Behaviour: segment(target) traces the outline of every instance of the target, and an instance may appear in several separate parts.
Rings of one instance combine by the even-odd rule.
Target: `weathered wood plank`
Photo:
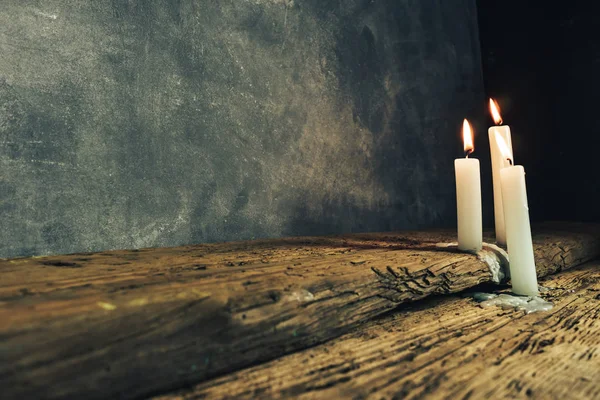
[[[454,241],[455,232],[410,232],[287,239],[86,254],[0,261],[0,354],[4,362],[0,364],[0,385],[3,389],[3,398],[43,397],[132,398],[177,388],[327,341],[403,303],[435,294],[456,292],[491,280],[487,266],[472,255],[440,250],[435,243]],[[540,276],[573,266],[600,254],[600,236],[598,226],[573,226],[561,224],[543,228],[534,235],[536,258]]]
[[[354,399],[491,398],[589,399],[600,398],[600,260],[549,278],[542,283],[554,289],[546,295],[555,303],[554,310],[526,315],[522,312],[491,307],[482,309],[471,299],[454,295],[428,299],[380,319],[366,323],[353,332],[319,346],[203,383],[190,390],[158,397],[156,400],[215,398],[350,398]]]

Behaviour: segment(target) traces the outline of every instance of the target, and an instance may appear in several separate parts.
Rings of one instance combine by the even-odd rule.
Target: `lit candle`
[[[496,102],[490,98],[490,110],[495,123],[500,126],[493,126],[488,129],[491,155],[493,182],[494,208],[496,241],[499,245],[506,245],[505,221],[504,219],[503,202],[500,179],[500,170],[510,165],[505,157],[500,150],[497,138],[502,138],[511,160],[513,157],[511,135],[510,127],[506,125],[502,125],[502,120],[499,108]]]
[[[497,143],[505,158],[511,166],[504,168],[500,170],[504,216],[512,289],[515,294],[533,296],[538,294],[538,288],[529,216],[524,167],[520,166],[512,166],[512,156],[507,145],[502,138],[498,137]]]
[[[463,138],[466,157],[455,160],[456,191],[457,195],[457,209],[458,249],[477,252],[482,249],[482,213],[481,198],[480,165],[477,159],[468,158],[474,149],[471,126],[465,118],[463,125]]]

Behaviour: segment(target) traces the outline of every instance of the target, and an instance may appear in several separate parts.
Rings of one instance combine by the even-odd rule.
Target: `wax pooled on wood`
[[[475,292],[472,296],[479,304],[483,308],[493,306],[497,306],[503,309],[515,309],[521,311],[523,311],[528,314],[541,311],[550,311],[553,307],[553,303],[549,302],[538,296],[516,296],[508,294],[500,294],[500,295],[489,293]]]

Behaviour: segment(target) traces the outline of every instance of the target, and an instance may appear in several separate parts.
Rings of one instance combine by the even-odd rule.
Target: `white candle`
[[[458,248],[462,250],[477,252],[482,249],[482,215],[481,196],[480,167],[479,160],[468,158],[468,156],[474,149],[472,138],[472,130],[466,118],[463,123],[463,131],[464,147],[467,154],[466,158],[456,159],[455,164],[456,188],[457,198]]]
[[[504,216],[512,289],[515,294],[533,296],[538,294],[538,288],[529,216],[524,167],[521,166],[510,166],[500,170],[500,178],[502,189]],[[508,149],[503,140],[499,139],[500,148],[507,154]],[[505,157],[510,160],[510,156]]]
[[[504,142],[508,151],[509,158],[513,159],[512,145],[510,128],[506,125],[502,125],[502,119],[500,115],[499,108],[494,100],[490,98],[490,110],[494,120],[499,126],[490,127],[488,132],[490,145],[492,169],[495,225],[496,240],[499,245],[506,245],[506,239],[502,192],[500,180],[500,170],[510,165],[506,157],[502,152],[499,147],[497,138],[500,137]]]

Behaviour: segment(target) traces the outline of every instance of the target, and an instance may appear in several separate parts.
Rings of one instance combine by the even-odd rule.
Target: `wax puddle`
[[[479,303],[480,307],[485,308],[493,306],[497,306],[503,309],[515,309],[519,311],[523,311],[527,314],[543,311],[550,311],[553,307],[553,303],[549,302],[538,296],[520,296],[502,293],[503,294],[476,292],[471,294],[472,298]],[[541,293],[548,290],[544,288],[540,288]]]
[[[514,309],[519,311],[523,311],[527,314],[542,311],[550,311],[553,307],[553,303],[549,302],[538,296],[521,296],[504,293],[500,294],[479,292],[475,292],[468,295],[477,301],[482,308],[497,306],[503,309]],[[498,284],[506,281],[510,278],[508,253],[505,250],[493,244],[483,242],[481,250],[477,252],[473,251],[463,251],[466,253],[474,254],[489,267],[491,275],[492,282]],[[436,247],[441,248],[455,249],[458,245],[457,241],[449,243],[436,243]],[[539,286],[539,293],[546,293],[552,289]]]

